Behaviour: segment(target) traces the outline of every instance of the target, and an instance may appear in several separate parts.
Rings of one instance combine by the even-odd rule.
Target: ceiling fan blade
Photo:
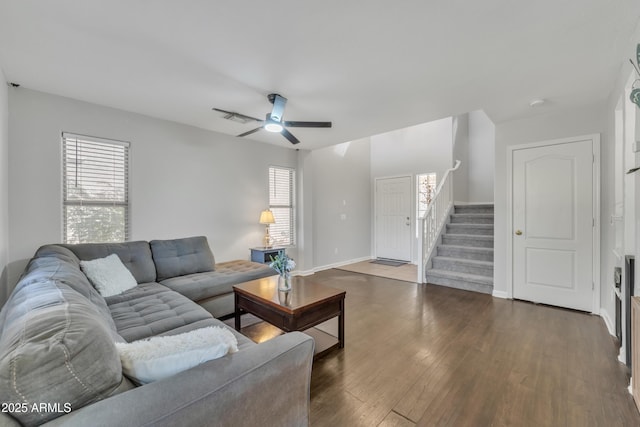
[[[287,99],[277,94],[273,94],[268,97],[273,96],[273,108],[271,114],[271,119],[278,122],[282,121],[284,110],[287,100]]]
[[[230,115],[230,116],[234,116],[242,118],[249,120],[252,120],[258,122],[262,122],[262,120],[253,117],[238,113],[220,109],[216,108],[212,108],[212,110]]]
[[[293,135],[287,129],[283,128],[281,132],[281,134],[293,144],[297,144],[301,142]]]
[[[262,129],[262,126],[259,127],[238,135],[236,136],[239,137],[243,137],[254,133]]]
[[[282,123],[288,127],[295,127],[318,128],[332,128],[332,122],[327,122],[305,121],[286,121]]]

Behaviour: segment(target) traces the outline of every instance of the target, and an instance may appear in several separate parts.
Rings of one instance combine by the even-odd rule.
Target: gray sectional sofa
[[[245,260],[238,260],[216,263],[205,236],[199,236],[180,239],[143,241],[109,244],[58,245],[71,250],[81,261],[104,257],[115,252],[132,272],[138,283],[157,282],[185,296],[201,305],[215,317],[219,318],[231,315],[234,310],[234,304],[232,286],[239,283],[273,275],[277,273],[267,265]]]
[[[297,332],[286,334],[258,345],[230,328],[237,339],[239,351],[204,363],[168,378],[139,386],[124,375],[115,341],[128,342],[158,336],[169,336],[208,326],[226,326],[202,306],[223,316],[234,310],[228,301],[232,284],[273,273],[261,265],[244,261],[216,264],[204,237],[186,239],[112,244],[53,245],[42,246],[29,263],[15,289],[0,312],[0,405],[0,425],[56,425],[97,426],[182,425],[207,426],[308,425],[310,375],[314,343],[307,335]],[[118,255],[139,285],[118,295],[102,297],[80,269],[80,261],[105,257],[113,253]]]

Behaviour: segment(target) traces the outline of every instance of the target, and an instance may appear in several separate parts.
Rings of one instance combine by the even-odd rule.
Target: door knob
[[[520,230],[516,230],[515,234],[519,236],[522,235],[522,231]]]

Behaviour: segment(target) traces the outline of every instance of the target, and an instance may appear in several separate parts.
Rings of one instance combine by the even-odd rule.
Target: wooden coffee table
[[[242,283],[233,286],[235,301],[235,329],[240,331],[241,325],[241,314],[250,313],[254,315],[285,332],[298,331],[304,331],[315,338],[316,344],[316,358],[335,348],[344,348],[345,341],[344,334],[344,299],[347,292],[316,283],[308,278],[292,277],[292,289],[288,292],[278,291],[278,275]],[[313,327],[338,316],[338,335],[337,339],[329,334]]]

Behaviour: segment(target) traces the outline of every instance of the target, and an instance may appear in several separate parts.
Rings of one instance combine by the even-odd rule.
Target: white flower
[[[296,265],[293,259],[289,258],[285,253],[281,252],[276,255],[277,256],[271,258],[272,262],[268,265],[272,268],[277,272],[282,275],[289,272],[294,269]]]

